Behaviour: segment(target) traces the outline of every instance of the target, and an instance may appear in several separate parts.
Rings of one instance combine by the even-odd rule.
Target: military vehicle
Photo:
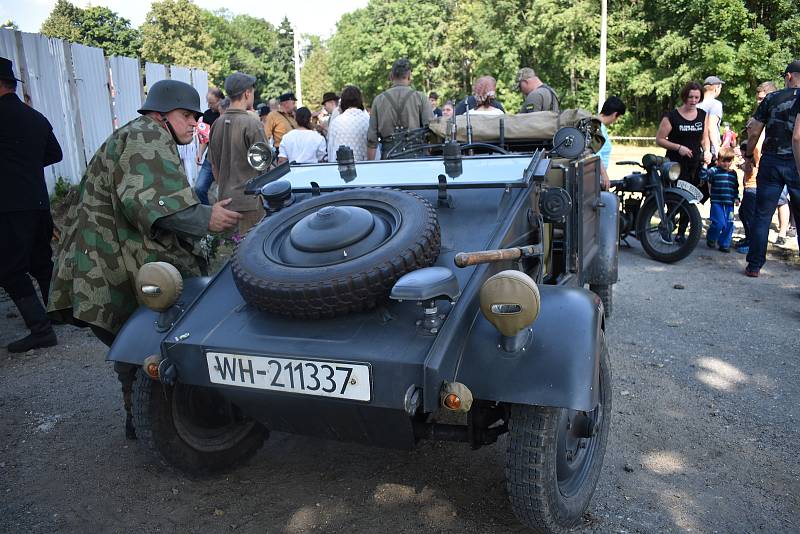
[[[248,190],[262,198],[266,216],[238,245],[230,260],[213,277],[182,280],[173,266],[157,262],[143,266],[136,281],[142,305],[121,330],[107,359],[141,365],[132,394],[137,437],[171,466],[190,473],[215,473],[251,459],[271,430],[410,450],[422,440],[461,441],[475,448],[490,445],[507,433],[506,471],[508,496],[518,520],[537,531],[562,531],[580,523],[600,475],[611,418],[611,373],[604,329],[617,276],[618,206],[616,195],[600,191],[600,160],[587,147],[588,126],[585,122],[534,142],[521,154],[502,139],[461,142],[458,132],[439,146],[429,143],[410,158],[354,162],[343,147],[338,163],[275,166],[249,183]],[[265,147],[253,147],[250,163],[264,169],[271,159]]]

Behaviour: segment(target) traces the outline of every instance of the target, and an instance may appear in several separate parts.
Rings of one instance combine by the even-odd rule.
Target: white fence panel
[[[62,161],[46,168],[45,173],[48,189],[52,191],[56,177],[63,177],[74,183],[78,183],[85,167],[82,148],[82,140],[78,137],[75,125],[76,111],[70,95],[71,86],[70,75],[66,61],[64,43],[58,39],[50,39],[38,34],[22,33],[22,42],[27,66],[29,85],[26,89],[31,98],[31,105],[47,117],[61,146],[64,156]]]
[[[208,81],[208,73],[205,71],[197,69],[191,69],[192,79],[191,83],[193,86],[199,93],[203,110],[208,109],[207,95],[209,86]]]
[[[146,62],[145,67],[145,83],[148,89],[154,85],[157,82],[168,78],[166,68],[164,65]]]
[[[113,131],[113,122],[109,86],[109,74],[104,55],[101,49],[78,44],[71,44],[72,57],[80,118],[84,144],[85,161],[89,162],[97,150]]]
[[[22,72],[22,63],[18,51],[15,31],[6,29],[0,29],[0,56],[13,61],[13,70],[17,78],[24,79]],[[20,99],[24,101],[24,89],[23,84],[18,83],[17,88],[17,94]]]
[[[170,70],[171,79],[191,84],[191,71],[188,67],[172,66],[171,65]]]
[[[115,127],[121,127],[137,117],[142,104],[142,82],[140,74],[138,59],[118,56],[109,57],[109,62],[111,70],[113,91],[115,120]]]

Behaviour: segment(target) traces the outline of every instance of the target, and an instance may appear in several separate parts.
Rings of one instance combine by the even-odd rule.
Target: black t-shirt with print
[[[694,183],[699,183],[698,172],[702,162],[702,141],[706,115],[704,110],[697,108],[697,115],[695,119],[687,120],[675,109],[671,110],[666,116],[671,126],[671,130],[667,137],[669,141],[689,148],[693,153],[692,157],[682,156],[675,150],[667,150],[666,155],[668,159],[681,165],[681,179]]]
[[[762,155],[769,154],[784,158],[792,158],[792,136],[795,120],[800,109],[800,88],[788,88],[768,94],[757,108],[753,118],[765,125],[765,136],[761,151]]]

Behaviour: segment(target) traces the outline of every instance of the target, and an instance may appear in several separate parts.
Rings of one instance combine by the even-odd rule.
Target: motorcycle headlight
[[[662,175],[668,176],[670,181],[675,181],[679,178],[681,170],[680,164],[672,161],[666,160],[662,166]]]

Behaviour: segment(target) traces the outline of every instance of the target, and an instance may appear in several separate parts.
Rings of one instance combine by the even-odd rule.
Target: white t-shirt
[[[320,134],[313,130],[293,129],[285,134],[281,141],[279,156],[287,158],[290,162],[303,163],[317,163],[323,160],[326,154],[326,146],[325,139]]]
[[[504,113],[503,111],[497,108],[492,107],[488,109],[478,109],[470,110],[469,113],[471,115],[503,115]]]
[[[719,118],[714,125],[712,120],[709,132],[709,137],[718,141],[717,145],[721,139],[720,127],[722,123],[723,109],[722,103],[716,98],[706,98],[696,106],[700,109],[703,109],[710,116],[715,116]],[[714,152],[716,148],[712,142],[711,151]]]

